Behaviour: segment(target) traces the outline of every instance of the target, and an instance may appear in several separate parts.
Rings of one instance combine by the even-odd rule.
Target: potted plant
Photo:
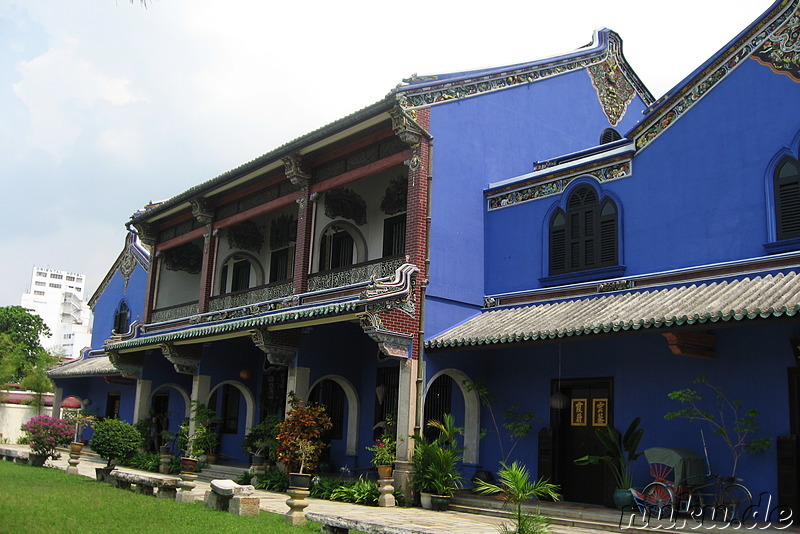
[[[436,499],[438,507],[449,506],[449,498],[455,490],[461,487],[461,479],[456,468],[462,448],[457,446],[456,437],[463,429],[454,425],[454,419],[451,414],[444,414],[442,421],[429,421],[427,426],[438,429],[440,434],[433,441],[419,434],[412,436],[415,444],[412,460],[413,471],[412,484],[415,489],[420,495],[420,503],[423,508],[433,509],[433,495],[441,495],[443,499]]]
[[[595,429],[596,436],[608,453],[602,456],[592,455],[587,455],[573,461],[579,465],[590,465],[602,462],[608,465],[615,479],[616,485],[614,500],[616,507],[622,510],[624,506],[633,505],[632,495],[630,490],[633,486],[631,464],[641,456],[643,452],[637,452],[644,430],[639,428],[641,418],[637,417],[631,423],[622,437],[613,427],[607,426]]]
[[[162,443],[159,448],[159,453],[163,455],[167,455],[171,453],[172,444],[176,438],[176,434],[168,429],[161,430],[160,436]]]
[[[433,510],[440,511],[444,511],[448,509],[450,500],[454,492],[461,487],[461,477],[458,472],[457,467],[457,463],[461,458],[460,454],[451,449],[439,446],[433,448],[429,458],[430,462],[429,467],[430,473],[431,505]]]
[[[251,465],[262,465],[265,460],[271,463],[277,459],[277,448],[278,444],[277,439],[278,425],[281,420],[277,415],[272,414],[267,416],[257,425],[250,428],[243,441],[243,447],[244,451],[252,455]]]
[[[286,418],[277,425],[277,457],[285,463],[287,471],[290,475],[295,474],[305,474],[304,469],[313,472],[326,445],[323,439],[324,434],[332,428],[332,423],[323,406],[313,403],[303,405],[302,400],[290,392],[290,408],[286,414]]]
[[[298,440],[297,445],[297,449],[300,460],[299,472],[289,472],[289,487],[300,489],[308,489],[310,486],[311,478],[311,474],[304,472],[306,460],[316,454],[315,445],[306,440]]]
[[[108,462],[105,468],[98,468],[98,479],[107,480],[107,474],[114,468],[114,462],[124,462],[143,446],[143,438],[137,429],[132,425],[117,419],[106,418],[97,422],[94,426],[94,433],[90,442],[90,448]]]
[[[71,412],[65,417],[65,420],[74,425],[75,430],[74,439],[70,445],[72,453],[80,453],[84,445],[82,439],[82,434],[85,429],[93,426],[97,419],[94,415],[82,410],[81,411]]]
[[[55,447],[68,445],[73,437],[73,430],[70,424],[64,420],[46,415],[41,415],[31,418],[28,422],[21,426],[21,430],[26,434],[31,451],[28,462],[32,465],[41,467],[50,458],[56,459],[60,456]]]
[[[371,460],[371,464],[377,469],[379,478],[384,479],[391,478],[393,465],[396,458],[396,440],[389,434],[384,433],[379,439],[375,440],[375,445],[365,448],[369,451],[373,453]]]

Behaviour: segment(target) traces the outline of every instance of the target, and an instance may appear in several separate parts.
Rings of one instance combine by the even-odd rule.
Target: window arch
[[[550,244],[549,265],[550,276],[618,265],[618,212],[616,204],[610,199],[600,200],[596,190],[589,185],[579,185],[568,197],[565,210],[560,208],[551,216],[549,231]]]
[[[223,263],[220,271],[219,282],[219,294],[225,294],[245,290],[261,284],[261,271],[260,266],[256,260],[248,255],[240,253],[229,256]]]
[[[327,226],[321,233],[319,247],[319,271],[341,268],[350,266],[365,261],[367,257],[366,242],[357,228],[346,222],[337,220]]]
[[[113,322],[113,333],[120,334],[124,334],[128,332],[130,325],[130,310],[125,300],[121,300],[115,312]]]
[[[776,228],[776,236],[777,240],[800,238],[800,162],[793,157],[785,156],[776,167],[774,174],[774,184]]]

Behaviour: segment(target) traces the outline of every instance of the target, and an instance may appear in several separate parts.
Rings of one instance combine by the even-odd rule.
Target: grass
[[[285,534],[302,534],[319,531],[319,525],[309,523],[306,527],[292,527],[285,523],[282,515],[264,512],[255,517],[238,517],[227,513],[210,511],[202,504],[188,505],[116,489],[109,485],[83,476],[69,475],[59,469],[37,468],[0,461],[0,533],[52,534],[109,533],[148,533],[205,532]]]

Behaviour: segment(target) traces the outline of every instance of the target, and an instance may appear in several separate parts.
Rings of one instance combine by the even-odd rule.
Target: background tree
[[[58,360],[43,348],[40,342],[40,336],[50,336],[50,330],[40,317],[19,306],[0,307],[0,382],[19,382],[22,387],[40,394],[45,392],[52,391],[52,383],[45,372]]]

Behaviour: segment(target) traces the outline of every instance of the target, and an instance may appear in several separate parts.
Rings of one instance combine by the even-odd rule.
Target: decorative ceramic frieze
[[[587,72],[596,91],[604,112],[612,126],[616,126],[625,114],[628,106],[636,94],[636,90],[625,75],[625,71],[620,66],[614,54],[610,54],[606,60],[588,67]]]
[[[749,56],[763,45],[767,44],[773,36],[780,42],[784,27],[789,28],[792,23],[791,20],[797,17],[796,11],[797,7],[793,2],[786,2],[792,5],[791,9],[786,9],[770,22],[765,24],[761,29],[755,28],[751,36],[743,39],[727,53],[711,64],[700,74],[694,84],[684,90],[674,104],[659,111],[656,119],[647,121],[650,126],[641,132],[634,134],[637,149],[642,149],[659,136],[687,111],[703,98],[713,88]],[[764,60],[761,55],[755,59]],[[773,45],[769,51],[775,50]]]
[[[624,290],[631,289],[635,287],[635,281],[631,280],[619,280],[617,281],[609,282],[600,284],[597,288],[597,293],[603,293]]]
[[[600,56],[573,61],[557,65],[540,66],[478,79],[472,79],[467,81],[441,85],[427,88],[417,91],[409,91],[398,94],[398,103],[405,109],[425,107],[496,91],[502,90],[521,85],[532,83],[542,79],[548,78],[588,67],[605,59],[605,53]]]
[[[767,66],[776,73],[787,75],[795,82],[800,82],[800,12],[796,11],[787,19],[785,24],[770,36],[752,56],[757,61]]]
[[[632,175],[632,161],[623,161],[592,170],[577,172],[569,175],[522,187],[487,197],[488,211],[509,207],[518,204],[551,196],[561,194],[572,180],[585,176],[591,176],[602,182],[610,181],[628,177]]]

